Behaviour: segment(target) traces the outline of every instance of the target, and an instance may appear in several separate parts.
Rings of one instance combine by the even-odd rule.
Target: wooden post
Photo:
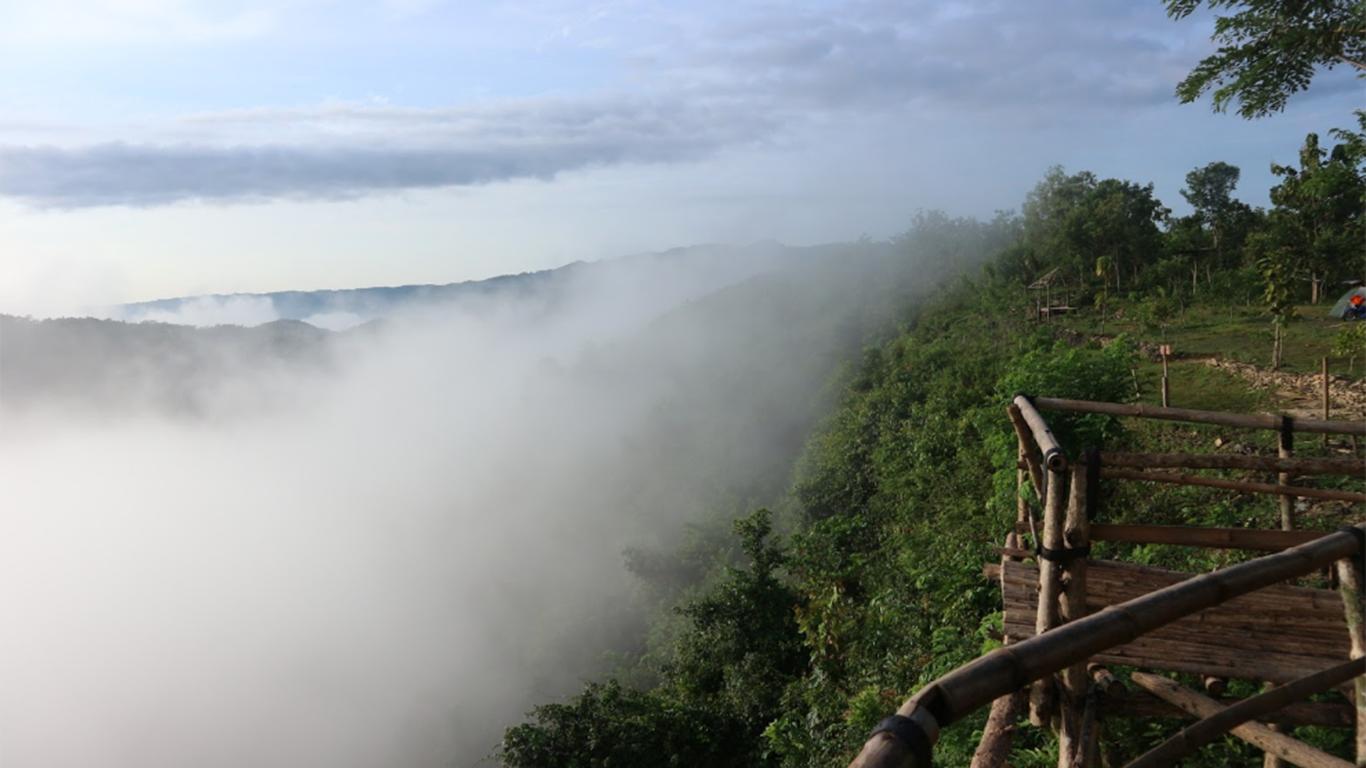
[[[1041,547],[1046,550],[1060,551],[1065,547],[1064,534],[1064,475],[1062,471],[1049,470],[1047,484]],[[1036,634],[1040,635],[1059,625],[1059,600],[1061,592],[1061,568],[1058,562],[1045,558],[1039,558],[1039,585],[1040,595],[1036,620]],[[1057,712],[1054,679],[1050,676],[1037,680],[1031,693],[1030,720],[1035,726],[1042,726],[1051,723]]]
[[[1328,359],[1326,356],[1321,358],[1322,398],[1322,418],[1326,421],[1330,419],[1331,410],[1330,407],[1330,388],[1328,370]],[[1327,448],[1328,444],[1328,435],[1325,433],[1322,438],[1324,447]]]
[[[1028,688],[1023,688],[996,699],[993,703],[981,739],[972,759],[971,768],[1003,768],[1010,753],[1017,721],[1024,713],[1028,703]],[[1019,549],[1021,543],[1019,535],[1012,531],[1007,537],[1005,547],[1007,551]],[[1007,555],[1002,557],[1001,579],[1004,579],[1005,562],[1014,558]],[[1009,645],[1012,640],[1008,636],[1003,639],[1003,644]]]
[[[1221,696],[1227,691],[1227,678],[1205,675],[1202,679],[1202,686],[1209,695],[1215,697]]]
[[[1293,457],[1293,443],[1294,435],[1293,422],[1290,416],[1282,413],[1278,441],[1278,458],[1289,459]],[[1282,530],[1289,531],[1294,529],[1294,519],[1295,497],[1288,495],[1280,495],[1280,514]],[[1266,748],[1263,761],[1263,768],[1286,768],[1286,763],[1278,751]],[[1276,353],[1273,369],[1279,369],[1281,336],[1279,323],[1277,324]],[[1280,472],[1277,476],[1277,486],[1290,486],[1292,475],[1287,472]],[[1278,734],[1288,732],[1288,727],[1281,725],[1268,726],[1269,732]]]
[[[1067,768],[1093,768],[1097,763],[1096,759],[1099,731],[1099,725],[1097,715],[1097,710],[1100,693],[1098,689],[1091,688],[1085,696],[1083,710],[1081,715],[1076,750]]]
[[[1288,764],[1283,758],[1281,753],[1274,749],[1263,747],[1264,751],[1263,762],[1263,768],[1288,768]],[[1269,732],[1280,735],[1291,733],[1291,728],[1286,724],[1271,724],[1266,726]],[[1263,692],[1258,696],[1275,696],[1276,683],[1266,683],[1263,687]],[[1201,717],[1209,717],[1209,714],[1202,714]],[[1239,735],[1236,731],[1233,735]]]
[[[1287,459],[1293,457],[1294,430],[1292,417],[1282,414],[1278,445],[1278,457]],[[1283,495],[1280,503],[1282,530],[1294,530],[1294,525],[1295,496]],[[1291,484],[1292,475],[1283,472],[1278,474],[1278,485],[1287,486]]]
[[[1163,343],[1160,347],[1162,367],[1161,396],[1161,403],[1163,407],[1170,407],[1169,394],[1169,375],[1168,358],[1170,351],[1170,346]]]
[[[1086,615],[1086,553],[1090,543],[1088,514],[1088,470],[1091,464],[1072,464],[1071,471],[1069,497],[1061,539],[1064,547],[1050,547],[1056,549],[1066,549],[1061,569],[1066,575],[1062,606],[1062,618],[1064,622],[1079,620]],[[1087,747],[1080,735],[1083,707],[1088,689],[1088,679],[1085,660],[1081,660],[1063,670],[1062,680],[1065,697],[1061,721],[1059,753],[1059,768],[1069,768],[1077,757],[1085,757]]]
[[[1350,640],[1350,657],[1355,660],[1366,656],[1366,594],[1362,589],[1366,578],[1363,574],[1363,562],[1366,557],[1360,553],[1354,558],[1339,560],[1335,564]],[[1366,676],[1358,676],[1355,681],[1354,691],[1356,722],[1355,745],[1355,762],[1358,768],[1366,768]]]

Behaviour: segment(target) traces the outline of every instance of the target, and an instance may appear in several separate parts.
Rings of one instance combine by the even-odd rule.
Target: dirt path
[[[1254,388],[1272,392],[1281,400],[1287,413],[1306,418],[1322,418],[1322,381],[1318,374],[1299,374],[1270,371],[1253,365],[1213,358],[1203,360],[1208,365],[1234,374],[1245,380]],[[1366,420],[1366,380],[1353,381],[1330,375],[1331,418],[1341,420]]]

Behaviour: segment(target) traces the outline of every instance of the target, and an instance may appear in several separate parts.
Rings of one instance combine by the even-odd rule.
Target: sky
[[[778,241],[799,244],[895,235],[919,208],[980,217],[1015,207],[1051,164],[1154,184],[1164,203],[1180,212],[1184,173],[1218,159],[1243,168],[1239,197],[1265,205],[1271,162],[1292,162],[1305,133],[1346,126],[1365,99],[1361,81],[1342,69],[1323,74],[1281,114],[1253,122],[1174,99],[1173,87],[1211,47],[1212,16],[1171,21],[1158,0],[691,2],[531,0],[483,4],[425,0],[0,0],[0,312],[57,314],[120,302],[190,294],[452,282],[702,242]]]

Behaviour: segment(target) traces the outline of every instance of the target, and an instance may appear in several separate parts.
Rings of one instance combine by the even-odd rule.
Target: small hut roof
[[[1060,267],[1056,267],[1037,279],[1027,287],[1030,289],[1042,289],[1053,286],[1059,279]]]

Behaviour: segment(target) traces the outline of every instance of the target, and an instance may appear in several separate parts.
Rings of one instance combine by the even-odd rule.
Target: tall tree
[[[1205,5],[1218,14],[1212,39],[1220,46],[1216,52],[1202,60],[1176,88],[1181,102],[1189,104],[1211,90],[1214,110],[1223,112],[1231,102],[1237,101],[1239,115],[1251,119],[1283,110],[1290,96],[1307,88],[1319,68],[1331,69],[1344,64],[1366,74],[1366,4],[1360,0],[1164,0],[1169,17],[1181,20]]]
[[[1215,264],[1225,266],[1229,249],[1229,233],[1238,233],[1250,213],[1250,207],[1231,196],[1240,178],[1240,168],[1221,161],[1216,161],[1191,171],[1186,176],[1186,186],[1180,192],[1194,210],[1195,223],[1209,235]],[[1199,258],[1204,249],[1194,248],[1186,254],[1192,270],[1192,287],[1196,285],[1199,267],[1203,264],[1208,274],[1211,266],[1210,260]]]
[[[1366,177],[1361,166],[1366,157],[1359,155],[1361,143],[1347,140],[1327,152],[1320,144],[1317,134],[1310,133],[1301,149],[1298,167],[1272,164],[1272,172],[1281,177],[1281,182],[1270,190],[1270,197],[1279,215],[1272,219],[1272,225],[1284,230],[1279,236],[1297,253],[1300,269],[1307,271],[1311,286],[1311,301],[1318,303],[1321,287],[1328,281],[1360,274],[1366,245],[1366,224],[1363,220],[1363,205],[1366,201]]]

